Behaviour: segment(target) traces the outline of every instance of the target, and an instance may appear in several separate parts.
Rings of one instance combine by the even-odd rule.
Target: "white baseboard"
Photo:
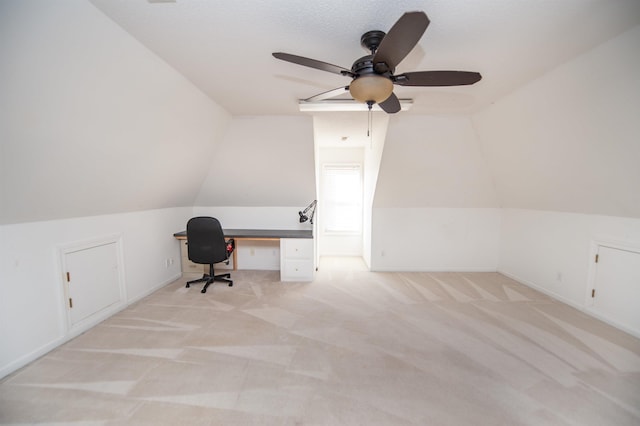
[[[163,287],[181,278],[182,274],[178,273],[155,286],[149,289],[144,293],[127,301],[113,306],[109,309],[85,322],[80,323],[78,326],[70,328],[61,336],[25,355],[11,362],[0,369],[0,379],[5,377],[43,356],[54,349],[92,328],[126,308]]]
[[[601,321],[635,337],[640,338],[640,332],[626,327],[611,319],[601,315],[588,307],[574,302],[555,293],[537,284],[507,272],[499,270],[497,272],[510,278],[524,285],[540,292],[554,299],[555,300],[570,306],[578,310],[583,313]]]
[[[524,285],[540,292],[556,300],[566,304],[575,308],[582,311],[584,310],[584,306],[582,306],[551,291],[537,284],[522,278],[514,274],[509,273],[498,269],[497,272],[510,278]]]
[[[69,340],[64,338],[64,336],[52,341],[23,356],[18,359],[11,362],[0,369],[0,379],[1,379],[13,373],[23,367],[36,360],[47,353]]]
[[[148,290],[141,294],[133,298],[127,300],[127,306],[128,306],[150,295],[161,288],[181,278],[183,274],[182,272],[175,274],[157,285],[148,289]]]
[[[422,267],[408,268],[404,267],[400,268],[394,267],[379,267],[370,270],[373,272],[498,272],[495,267],[453,267]]]

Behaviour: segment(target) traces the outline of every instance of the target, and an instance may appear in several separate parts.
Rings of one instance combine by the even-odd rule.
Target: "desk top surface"
[[[264,229],[223,229],[225,237],[230,238],[309,238],[313,238],[312,230],[286,230]],[[177,238],[186,238],[186,231],[182,231],[172,234]]]

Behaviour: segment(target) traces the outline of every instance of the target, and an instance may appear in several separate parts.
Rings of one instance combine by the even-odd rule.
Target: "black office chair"
[[[195,263],[209,265],[209,274],[205,273],[202,278],[190,281],[185,284],[188,289],[192,283],[205,282],[205,284],[200,292],[205,293],[209,285],[215,281],[222,281],[227,282],[229,286],[233,286],[233,282],[230,278],[230,273],[214,275],[214,264],[221,262],[229,263],[229,257],[235,248],[234,239],[225,240],[223,230],[220,223],[216,218],[210,217],[194,217],[189,220],[187,224],[187,240],[188,256],[189,260]]]

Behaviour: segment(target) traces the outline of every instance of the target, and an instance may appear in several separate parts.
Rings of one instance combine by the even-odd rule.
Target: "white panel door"
[[[118,254],[116,242],[65,253],[65,262],[68,293],[71,325],[74,325],[114,304],[120,302],[121,298],[118,269]]]
[[[640,334],[640,253],[632,251],[604,246],[599,246],[594,289],[593,309],[606,318],[628,329],[633,330],[636,334]]]

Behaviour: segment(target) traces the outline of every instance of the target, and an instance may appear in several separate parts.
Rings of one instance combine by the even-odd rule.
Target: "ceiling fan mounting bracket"
[[[370,51],[372,55],[376,52],[382,40],[386,34],[385,32],[377,30],[372,30],[374,31],[369,31],[365,33],[361,36],[361,43],[362,47]]]

